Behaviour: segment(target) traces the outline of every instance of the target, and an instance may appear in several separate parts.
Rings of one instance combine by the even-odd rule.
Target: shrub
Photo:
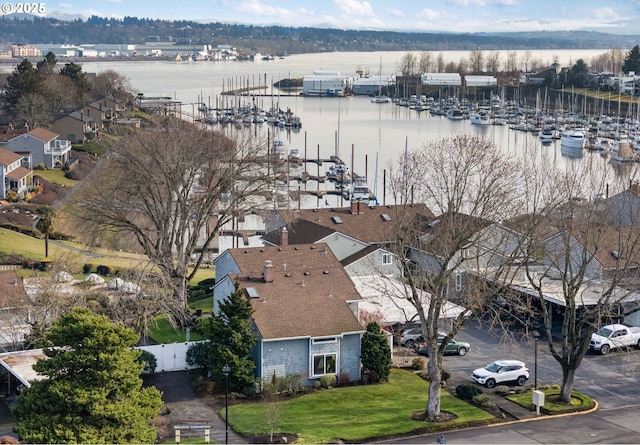
[[[140,355],[137,361],[144,363],[143,374],[154,374],[157,367],[157,360],[154,354],[148,351],[142,350]]]
[[[417,358],[414,358],[411,364],[411,368],[415,370],[421,370],[424,368],[425,364],[425,360],[419,357],[415,357]]]
[[[321,387],[327,389],[335,386],[336,382],[336,376],[332,374],[327,374],[329,375],[324,375],[320,378],[319,382]]]
[[[13,191],[8,191],[6,194],[6,198],[11,202],[16,202],[19,200],[19,196],[17,192]]]
[[[314,388],[316,389],[320,389],[321,387],[321,382],[318,380],[316,380],[313,385]]]
[[[451,373],[448,371],[444,369],[443,368],[441,375],[441,380],[444,382],[448,381],[451,376]]]
[[[44,163],[40,162],[42,163],[39,163],[34,166],[34,170],[47,170],[47,169]]]
[[[350,374],[345,372],[341,372],[338,377],[338,385],[341,386],[346,386],[350,384],[351,383],[351,379]]]
[[[113,274],[113,269],[111,266],[105,265],[99,265],[98,267],[97,265],[96,272],[99,274],[105,276],[109,276]]]
[[[94,264],[86,263],[85,262],[82,269],[84,274],[87,274],[92,272],[94,266],[92,265]]]
[[[483,393],[481,389],[475,385],[470,383],[468,384],[463,384],[456,386],[456,396],[464,400],[471,401],[474,397]]]
[[[186,353],[186,362],[189,366],[193,366],[205,369],[209,367],[209,360],[208,355],[209,351],[208,342],[201,342],[199,343],[195,343],[189,346]]]
[[[498,406],[489,398],[489,396],[482,394],[478,395],[477,395],[472,398],[472,402],[476,405],[483,408],[494,408]]]
[[[51,232],[53,233],[49,234],[49,238],[52,240],[70,240],[74,237],[73,236],[60,232]]]
[[[499,385],[495,387],[494,392],[498,395],[503,396],[507,395],[510,391],[510,388],[506,385]]]

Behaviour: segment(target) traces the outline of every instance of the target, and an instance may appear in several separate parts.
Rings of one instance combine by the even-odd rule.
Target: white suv
[[[516,360],[499,360],[490,364],[483,368],[479,368],[473,371],[472,378],[474,381],[489,388],[493,388],[497,384],[511,382],[515,382],[520,386],[524,385],[529,377],[529,370],[523,362]]]

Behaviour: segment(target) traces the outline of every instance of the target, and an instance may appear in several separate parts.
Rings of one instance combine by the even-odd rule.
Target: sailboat
[[[381,90],[382,86],[382,77],[381,68],[382,64],[381,61],[381,57],[380,59],[380,68],[378,82],[379,90],[377,95],[371,97],[371,102],[380,104],[385,103],[389,103],[391,102],[391,98],[383,94]]]

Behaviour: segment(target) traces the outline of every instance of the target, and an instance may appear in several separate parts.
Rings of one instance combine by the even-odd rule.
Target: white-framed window
[[[335,353],[329,353],[325,354],[321,354],[313,355],[312,366],[313,366],[312,373],[313,376],[319,376],[329,374],[335,374],[337,370],[336,368],[337,358]]]
[[[393,259],[392,254],[386,253],[384,254],[382,254],[382,265],[391,265],[393,261]]]
[[[455,278],[456,282],[456,291],[461,291],[462,289],[462,275],[460,272],[456,272]]]

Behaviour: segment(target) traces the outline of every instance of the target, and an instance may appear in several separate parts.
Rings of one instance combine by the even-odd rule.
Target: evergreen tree
[[[381,381],[387,381],[390,373],[391,363],[391,351],[389,343],[380,326],[374,322],[367,323],[366,331],[361,342],[361,360],[364,372],[370,374],[370,381],[374,382]]]
[[[36,66],[38,73],[39,73],[45,76],[50,74],[54,74],[57,62],[57,59],[54,53],[50,51],[45,56],[43,60],[37,62]]]
[[[251,390],[255,381],[254,373],[255,363],[250,351],[256,343],[257,339],[251,328],[251,318],[253,311],[250,301],[244,296],[244,290],[236,283],[235,290],[232,294],[220,303],[218,312],[210,318],[202,318],[198,320],[198,328],[210,342],[209,358],[211,374],[218,385],[224,385],[226,379],[222,370],[225,365],[230,367],[229,380],[229,388],[233,391],[246,392]]]
[[[45,335],[49,347],[43,350],[49,359],[37,361],[33,369],[46,378],[32,382],[31,386],[23,391],[12,408],[17,420],[16,431],[25,442],[36,443],[152,443],[156,440],[156,432],[152,423],[162,406],[161,393],[154,387],[142,388],[141,372],[144,364],[138,361],[141,352],[132,348],[138,339],[134,331],[112,323],[106,317],[94,315],[87,309],[75,309],[60,317]]]
[[[11,118],[15,118],[16,110],[21,98],[31,94],[39,95],[44,94],[46,90],[43,79],[28,59],[24,59],[15,69],[12,74],[7,77],[5,93],[2,99],[5,104],[5,111]]]
[[[629,50],[628,54],[624,61],[622,66],[622,70],[624,73],[628,73],[632,71],[639,75],[640,71],[640,45],[636,45],[630,50]]]

